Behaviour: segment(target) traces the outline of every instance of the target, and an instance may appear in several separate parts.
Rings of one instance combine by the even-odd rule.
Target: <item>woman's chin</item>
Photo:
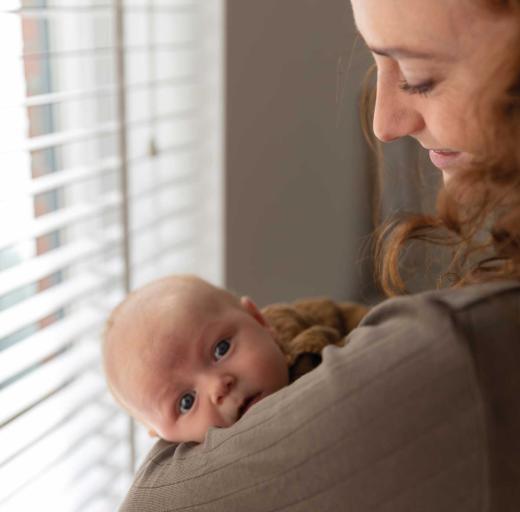
[[[475,191],[463,190],[457,182],[457,176],[464,174],[464,171],[472,161],[472,156],[467,153],[459,153],[459,154],[455,161],[449,163],[452,165],[448,165],[438,168],[442,175],[443,185],[453,196],[460,205],[469,205],[475,201]]]
[[[440,169],[441,173],[442,173],[442,177],[444,185],[446,188],[448,186],[453,177],[453,169]]]
[[[482,187],[474,184],[469,188],[467,184],[461,183],[457,178],[457,173],[451,169],[446,171],[441,169],[444,187],[447,192],[460,207],[467,209],[478,204],[482,198]]]

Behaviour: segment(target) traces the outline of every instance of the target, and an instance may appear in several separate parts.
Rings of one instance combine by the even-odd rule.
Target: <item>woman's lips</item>
[[[448,168],[453,167],[457,161],[461,156],[460,152],[451,151],[443,150],[430,150],[429,153],[430,158],[433,164],[440,169],[444,170]]]

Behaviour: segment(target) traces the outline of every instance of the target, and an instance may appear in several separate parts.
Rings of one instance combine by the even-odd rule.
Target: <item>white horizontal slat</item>
[[[28,260],[0,273],[0,296],[27,284],[31,283],[35,281],[65,268],[86,258],[110,249],[122,239],[121,229],[118,226],[117,229],[109,229],[103,234],[103,240],[82,240],[75,243],[64,246],[45,253],[41,256]]]
[[[132,263],[132,267],[138,269],[154,264],[164,258],[171,260],[173,253],[195,247],[198,241],[197,237],[190,237],[182,238],[172,243],[165,246],[161,246],[160,250],[152,252],[141,257]]]
[[[17,242],[28,238],[40,236],[45,234],[99,214],[109,208],[117,206],[121,203],[121,193],[114,192],[103,197],[99,200],[95,202],[76,205],[68,208],[64,208],[52,213],[46,214],[22,224],[15,224],[5,225],[0,233],[0,249],[4,248]]]
[[[0,466],[16,454],[23,451],[23,449],[63,423],[72,414],[80,408],[84,407],[91,401],[102,394],[106,388],[104,380],[99,373],[87,372],[61,391],[39,404],[35,407],[6,425],[0,429],[0,444],[3,448],[0,452]]]
[[[128,447],[124,435],[115,441],[107,437],[102,432],[92,434],[65,459],[45,470],[39,477],[22,488],[13,498],[2,504],[6,511],[19,511],[32,510],[36,508],[54,510],[58,512],[66,512],[78,509],[79,505],[87,502],[89,497],[93,500],[92,488],[98,485],[100,472],[104,477],[104,487],[108,486],[113,491],[115,487],[121,497],[130,484],[130,478],[124,467],[108,466],[99,462],[107,460],[107,453],[114,454]],[[116,509],[117,503],[112,502],[110,507],[105,507],[102,512]],[[109,423],[118,421],[118,414],[107,418]]]
[[[20,151],[24,152],[35,151],[92,138],[98,137],[116,132],[119,126],[118,122],[108,122],[90,128],[69,130],[62,132],[56,132],[26,139],[22,142],[6,143],[0,147],[0,155]]]
[[[96,327],[100,326],[105,317],[97,311],[86,309],[82,309],[23,340],[10,346],[2,351],[0,357],[0,383],[31,367],[37,363],[51,356],[87,332],[91,333],[95,331]]]
[[[102,509],[102,512],[106,512],[106,510],[116,510],[117,506],[130,486],[132,478],[132,474],[129,469],[130,447],[127,437],[128,432],[123,430],[119,436],[110,438],[106,434],[105,428],[99,434],[106,440],[110,439],[111,441],[106,452],[99,455],[97,459],[93,461],[91,465],[69,490],[71,495],[83,496],[82,505],[87,507],[81,508],[82,512],[86,510],[91,510],[90,506],[95,500],[95,496],[103,496],[106,498],[111,498],[111,507]],[[100,470],[109,473],[109,478],[101,479],[97,479],[98,488],[96,493],[86,492],[85,480],[89,480],[89,484],[94,482],[94,475]],[[106,424],[117,423],[123,418],[120,414],[110,419]],[[107,453],[110,453],[110,457],[107,457]],[[127,425],[128,420],[124,421]]]
[[[23,378],[0,390],[0,425],[15,417],[19,413],[32,406],[78,375],[88,367],[92,365],[99,357],[99,350],[95,343],[84,342],[77,346],[73,346],[71,349],[33,371]]]
[[[137,201],[145,199],[149,196],[156,194],[163,193],[167,190],[171,190],[172,196],[172,202],[178,202],[174,199],[178,196],[183,197],[181,198],[189,197],[190,194],[185,192],[186,186],[192,186],[195,180],[193,173],[190,173],[162,180],[156,180],[157,182],[138,191],[130,193],[129,199],[132,201]]]
[[[182,142],[162,147],[161,146],[157,147],[157,152],[154,158],[172,155],[177,154],[193,152],[197,149],[196,141],[192,140],[188,142]],[[129,164],[134,164],[141,163],[146,160],[150,161],[150,156],[148,153],[129,158]]]
[[[82,181],[95,178],[107,172],[118,169],[120,165],[120,159],[116,157],[111,157],[100,161],[94,165],[65,170],[49,174],[34,180],[28,183],[25,191],[19,191],[23,193],[34,195]]]
[[[66,13],[76,13],[80,15],[84,14],[93,13],[100,11],[106,11],[114,7],[109,3],[84,5],[79,4],[67,6],[68,5],[22,6],[18,6],[19,1],[15,2],[10,1],[15,5],[2,7],[0,9],[0,13],[6,13],[15,15],[19,15],[31,17],[44,17],[58,15],[62,15]],[[10,0],[1,0],[5,2]]]
[[[113,8],[113,4],[108,2],[100,4],[90,4],[82,5],[78,4],[72,5],[48,5],[40,7],[36,6],[27,7],[9,6],[8,5],[0,7],[0,12],[38,18],[62,16],[65,14],[75,14],[82,15],[101,12],[105,11],[109,14]],[[156,1],[152,8],[154,12],[160,11],[162,12],[179,13],[192,10],[196,3],[192,0],[167,0],[166,5]],[[148,12],[151,8],[148,2],[132,4],[127,1],[125,4],[125,11],[143,11]],[[1,0],[7,2],[10,0]]]
[[[196,205],[189,204],[185,206],[181,206],[173,208],[168,211],[163,213],[159,216],[152,220],[145,219],[144,221],[141,219],[135,221],[132,226],[131,233],[132,235],[136,235],[148,229],[151,229],[158,226],[160,224],[172,219],[172,217],[179,217],[183,216],[192,215],[196,213]]]
[[[118,122],[108,122],[89,128],[73,129],[62,132],[57,132],[25,139],[22,141],[17,140],[13,141],[5,141],[0,147],[0,155],[18,152],[28,152],[40,150],[98,137],[109,134],[116,133],[120,126]],[[171,120],[184,119],[196,116],[197,111],[194,109],[181,109],[150,117],[136,120],[126,124],[126,128],[133,128],[149,124],[155,122],[163,122]]]
[[[59,512],[85,511],[83,504],[89,498],[102,495],[98,491],[101,484],[100,480],[103,479],[105,483],[113,481],[114,475],[107,469],[96,468],[86,475],[81,488],[70,489],[63,481],[56,478],[37,479],[35,483],[30,483],[19,490],[11,499],[1,504],[2,510],[10,512],[36,510],[51,510]],[[91,450],[98,452],[104,449],[106,454],[110,448],[109,444],[100,440]],[[106,512],[115,510],[114,503],[110,503],[105,496],[105,508],[100,508],[98,512]]]
[[[185,119],[195,118],[197,114],[197,110],[193,108],[183,108],[175,110],[167,111],[152,117],[143,118],[127,123],[128,128],[133,128],[141,126],[145,126],[158,122],[167,122],[172,120],[176,120]]]
[[[127,493],[132,483],[132,478],[130,472],[124,473],[120,471],[113,470],[111,478],[104,481],[96,494],[91,494],[90,499],[85,501],[85,506],[81,508],[81,512],[106,512],[110,510],[118,510],[124,497]],[[115,449],[122,451],[122,450],[129,451],[128,444],[120,443]],[[111,455],[114,453],[114,447],[111,447],[110,451]]]
[[[154,444],[155,444],[157,440],[155,437],[151,437],[147,428],[143,425],[136,423],[135,426],[135,436],[134,434],[136,453],[136,467],[139,467],[142,463]]]
[[[94,165],[69,169],[52,173],[33,180],[18,182],[8,188],[0,189],[0,202],[12,200],[14,196],[20,196],[35,195],[69,185],[96,178],[105,173],[119,169],[120,163],[120,159],[116,157],[111,157],[100,161]],[[158,152],[155,158],[159,156],[175,153],[180,153],[195,149],[192,141],[188,143],[182,143],[163,148],[158,148]],[[150,154],[144,154],[130,159],[130,163],[136,163],[150,158]]]
[[[77,277],[55,286],[37,294],[32,297],[13,306],[4,311],[0,312],[0,339],[24,327],[41,319],[65,306],[72,304],[74,300],[88,293],[93,292],[107,282],[105,279],[98,275],[84,273]]]
[[[117,45],[109,46],[97,46],[78,48],[67,50],[55,50],[32,52],[15,55],[16,58],[22,58],[25,60],[59,58],[71,58],[92,57],[97,54],[104,53],[111,53],[116,51],[118,47]],[[195,46],[194,41],[189,40],[185,41],[168,43],[155,43],[147,45],[125,45],[124,50],[126,54],[141,52],[158,52],[192,50]]]
[[[53,92],[49,93],[30,96],[17,104],[9,103],[2,103],[2,99],[0,99],[0,109],[8,109],[24,107],[28,108],[58,103],[92,97],[97,97],[114,93],[117,88],[113,85],[107,85],[89,89],[79,89]]]
[[[8,102],[3,103],[3,98],[0,98],[0,110],[27,107],[33,107],[61,103],[74,100],[79,100],[87,98],[113,94],[117,91],[117,85],[106,85],[95,88],[67,90],[48,93],[30,96],[18,103]],[[183,76],[153,80],[143,81],[136,81],[125,86],[125,90],[128,94],[139,90],[151,88],[160,88],[164,87],[191,84],[195,83],[195,78],[192,74]]]
[[[64,510],[69,510],[78,509],[84,511],[85,504],[89,503],[97,496],[103,496],[102,490],[114,480],[114,472],[98,464],[90,468],[85,474],[78,485],[71,489],[65,492],[59,500]],[[107,451],[111,451],[111,447],[106,447]],[[114,508],[105,508],[105,512]]]
[[[92,501],[86,504],[86,506],[81,508],[81,512],[105,512],[109,510],[118,510],[121,503],[118,502],[122,500],[113,501],[115,500],[111,497],[106,495],[106,493],[100,493],[92,496]],[[126,485],[127,490],[131,485]]]
[[[0,488],[0,509],[2,501],[50,467],[95,433],[100,427],[114,415],[114,411],[97,404],[91,404],[83,410],[69,422],[57,429],[40,443],[34,446],[28,451],[0,468],[0,480],[3,484]]]

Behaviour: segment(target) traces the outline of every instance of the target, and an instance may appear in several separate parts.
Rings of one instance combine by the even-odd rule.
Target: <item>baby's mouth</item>
[[[260,392],[245,399],[239,408],[238,413],[238,418],[236,419],[240,419],[251,406],[255,403],[259,401],[261,397],[261,393]]]

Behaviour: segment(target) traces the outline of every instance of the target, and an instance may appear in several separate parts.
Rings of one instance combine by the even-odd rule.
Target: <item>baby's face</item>
[[[288,384],[288,371],[284,356],[274,341],[270,329],[252,302],[243,299],[242,307],[216,301],[186,300],[184,304],[167,299],[160,301],[142,325],[129,326],[129,336],[139,335],[146,343],[146,348],[135,353],[136,360],[131,366],[136,368],[128,385],[127,399],[135,413],[153,431],[166,440],[178,442],[202,442],[209,427],[228,427],[237,421],[255,403]]]

